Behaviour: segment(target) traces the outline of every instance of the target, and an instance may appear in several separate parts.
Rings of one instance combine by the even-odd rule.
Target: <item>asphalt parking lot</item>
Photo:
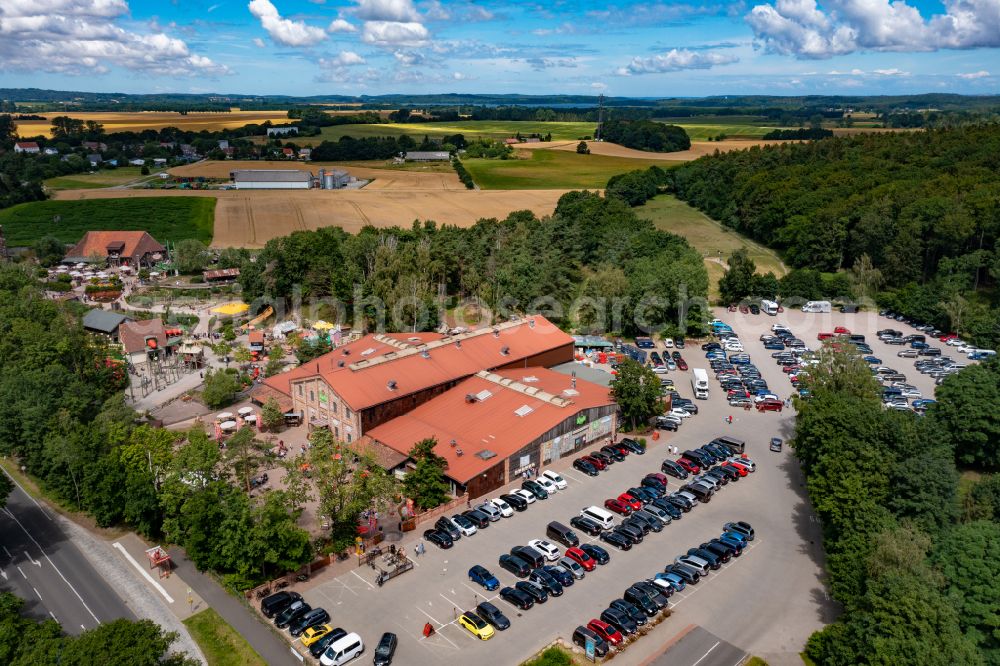
[[[730,654],[728,650],[697,662],[715,642],[767,659],[773,665],[802,663],[798,655],[810,634],[835,618],[837,610],[824,591],[820,529],[805,497],[802,475],[788,446],[780,454],[767,451],[770,437],[790,438],[794,424],[794,410],[762,413],[731,409],[713,378],[708,401],[699,401],[700,414],[687,420],[678,433],[663,433],[644,456],[631,455],[594,478],[584,476],[563,459],[553,466],[570,483],[568,488],[444,550],[428,544],[414,570],[377,587],[372,569],[361,567],[305,593],[306,601],[329,610],[332,624],[359,633],[371,649],[384,630],[398,634],[397,664],[518,664],[560,636],[568,642],[574,628],[596,616],[633,581],[653,576],[679,553],[718,534],[724,522],[743,519],[753,525],[758,536],[750,550],[698,585],[671,597],[672,615],[616,657],[616,663],[640,665],[663,659],[664,647],[694,624],[714,639],[699,642],[706,650],[669,648],[670,666],[701,666]],[[747,452],[757,463],[757,472],[723,488],[710,503],[702,505],[626,553],[607,546],[612,562],[586,575],[558,597],[522,612],[468,581],[467,570],[474,564],[484,564],[506,586],[518,580],[496,564],[499,555],[534,538],[545,538],[545,526],[554,519],[566,523],[582,508],[615,496],[658,467],[672,445],[682,450],[700,445],[724,433],[747,440]],[[812,348],[818,347],[817,334],[839,325],[866,335],[876,356],[900,371],[928,397],[932,397],[933,382],[913,370],[913,359],[897,359],[896,348],[878,342],[874,332],[887,326],[911,333],[910,328],[866,312],[852,315],[787,312],[776,317],[744,315],[719,309],[716,316],[732,325],[771,388],[782,398],[792,394],[791,384],[758,340],[774,323],[783,323]],[[488,641],[479,641],[455,623],[458,614],[490,599],[511,619],[512,627]],[[699,345],[691,344],[682,352],[690,368],[707,367]],[[669,373],[682,395],[690,395],[690,371]],[[420,534],[412,534],[403,542],[410,554]],[[429,621],[437,633],[425,639],[420,632]],[[671,477],[670,489],[680,485]]]

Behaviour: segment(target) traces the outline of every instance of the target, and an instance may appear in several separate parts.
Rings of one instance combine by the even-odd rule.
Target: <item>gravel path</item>
[[[172,646],[175,651],[182,651],[206,664],[206,659],[184,625],[126,562],[116,553],[108,543],[97,538],[85,529],[60,515],[56,514],[56,518],[97,572],[113,587],[138,617],[152,620],[167,631],[176,633],[178,637]]]

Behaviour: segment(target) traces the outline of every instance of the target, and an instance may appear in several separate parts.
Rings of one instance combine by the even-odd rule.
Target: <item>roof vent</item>
[[[500,333],[499,329],[495,328],[493,330],[493,337],[498,338],[499,338]]]
[[[421,352],[421,357],[425,359],[430,359],[431,357],[430,353],[426,350],[425,350]]]
[[[391,391],[392,391],[396,390],[397,386],[397,381],[395,380],[389,380],[387,383],[387,388]]]
[[[571,396],[575,396],[579,395],[579,392],[574,389],[565,389],[563,392],[564,395]]]
[[[494,395],[488,390],[485,389],[474,395],[478,401],[484,401]]]
[[[455,439],[451,439],[450,441],[450,445],[451,447],[455,447],[457,446],[457,442]]]
[[[509,346],[505,346],[501,348],[500,353],[505,356],[510,354],[510,350]]]
[[[519,416],[523,417],[533,412],[533,408],[525,404],[518,408],[514,413]]]
[[[534,383],[539,381],[538,378],[532,375],[533,376],[529,376],[523,377],[521,381],[524,383]]]
[[[343,360],[339,360],[336,366],[341,368],[345,366],[345,362]]]
[[[455,345],[457,349],[461,349],[461,340],[456,340],[455,343]]]
[[[476,453],[475,456],[485,461],[497,456],[498,454],[488,449],[483,449]]]
[[[528,323],[530,328],[534,328],[535,324],[535,319],[531,318]]]
[[[362,357],[363,356],[367,356],[372,354],[376,351],[375,348],[368,348],[361,352]]]
[[[460,457],[463,456],[464,453],[462,449],[460,448],[456,448],[456,456]]]
[[[345,356],[349,356],[351,352],[350,349],[346,349],[346,347],[343,351],[343,355]]]
[[[466,395],[465,400],[468,403],[474,403],[478,400],[475,394],[470,393]]]

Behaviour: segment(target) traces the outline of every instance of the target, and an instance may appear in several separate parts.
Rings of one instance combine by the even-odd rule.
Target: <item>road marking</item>
[[[351,570],[351,573],[360,580],[368,585],[371,589],[375,589],[375,586],[371,583],[362,577],[353,570]]]
[[[32,588],[41,601],[42,599],[43,601],[42,595],[38,592],[37,588],[33,587]]]
[[[33,559],[27,551],[24,551],[25,556],[28,560],[28,561],[37,566],[40,568],[42,564],[38,561]]]
[[[418,606],[416,608],[433,622],[439,626],[443,626],[443,624],[437,620],[435,618]]]
[[[170,603],[174,603],[174,600],[160,584],[152,578],[150,574],[133,558],[119,542],[113,542],[113,547],[120,551],[122,554],[143,577]]]
[[[453,606],[456,610],[461,606],[457,603],[447,597],[442,593],[439,593],[439,597],[440,596],[447,602]]]
[[[485,590],[478,590],[470,586],[463,582],[461,582],[462,585],[472,592],[477,595],[479,595],[483,592],[485,592]]]
[[[32,496],[8,473],[3,468],[3,472],[17,487],[23,493],[34,503],[45,517],[50,521],[52,521],[52,519],[38,501]]]
[[[578,483],[582,483],[583,479],[577,477],[566,472],[562,472],[561,475],[573,480]],[[569,490],[567,489],[569,488],[565,489],[563,490]]]
[[[702,661],[717,647],[721,644],[721,641],[717,641],[702,657],[692,664],[692,666],[696,666]]]
[[[5,508],[4,510],[18,525],[39,549],[45,558],[61,578],[73,592],[87,611],[99,625],[100,621],[87,605],[81,596],[73,586],[66,578],[40,545],[21,523],[13,514],[10,510]]]
[[[3,550],[4,550],[8,557],[8,558],[13,559],[13,556],[5,546],[3,546]]]
[[[18,564],[16,567],[17,569],[21,574],[24,579],[27,580],[27,577]]]
[[[49,615],[51,616],[54,621],[58,622],[58,620],[54,614],[50,611],[49,610]]]

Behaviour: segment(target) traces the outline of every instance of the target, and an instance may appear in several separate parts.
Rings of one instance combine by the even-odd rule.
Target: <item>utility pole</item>
[[[604,112],[604,96],[602,92],[599,96],[598,122],[595,134],[594,141],[602,141],[601,137],[603,124]]]

